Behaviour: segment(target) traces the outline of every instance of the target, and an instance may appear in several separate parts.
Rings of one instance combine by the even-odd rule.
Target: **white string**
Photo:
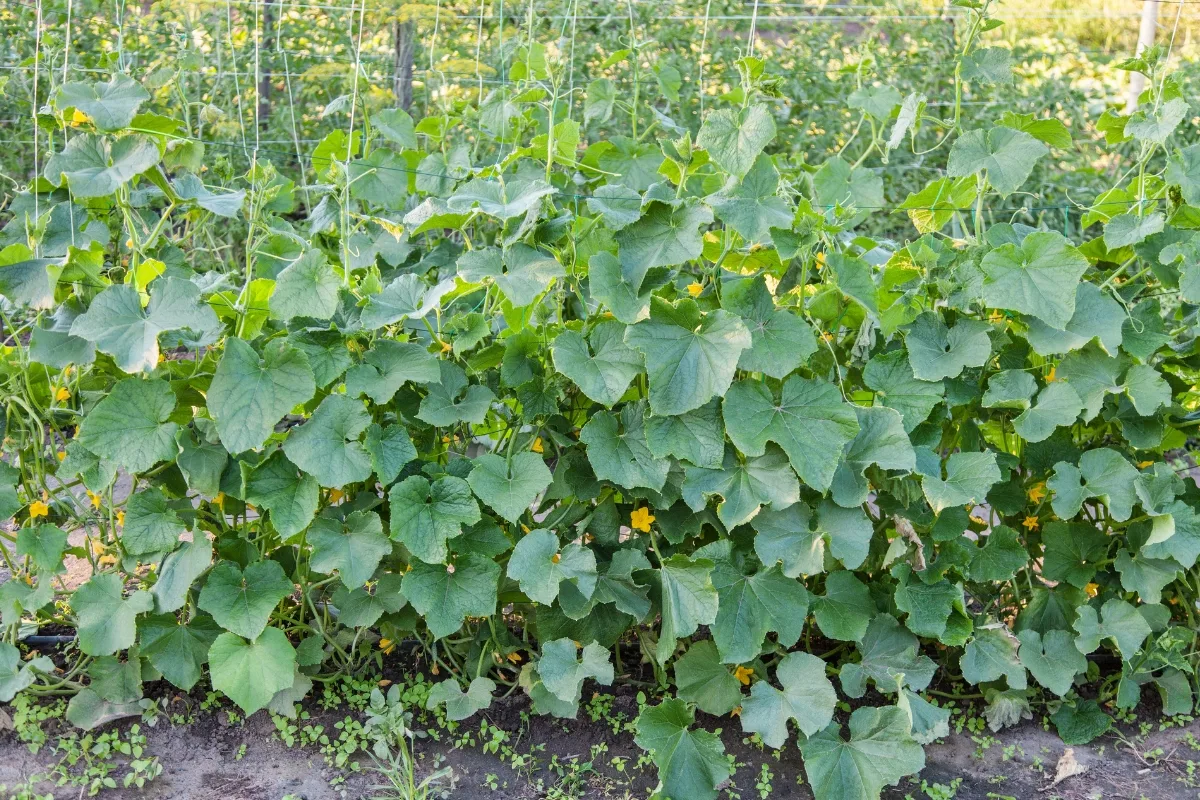
[[[752,11],[750,28],[747,45],[747,55],[752,56],[754,52],[757,21],[759,8],[759,0],[754,0],[753,13]]]

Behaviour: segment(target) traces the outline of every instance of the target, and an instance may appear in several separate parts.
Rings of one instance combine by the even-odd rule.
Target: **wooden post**
[[[1136,52],[1139,55],[1154,44],[1157,26],[1158,10],[1158,0],[1143,0],[1143,6]],[[1138,105],[1138,99],[1145,87],[1145,75],[1134,71],[1130,76],[1126,106],[1125,110],[1126,114],[1132,113]]]
[[[398,20],[393,25],[394,45],[393,91],[397,104],[407,112],[412,104],[412,91],[415,37],[414,25],[412,21],[402,22]]]
[[[267,127],[270,114],[272,81],[269,66],[260,62],[260,71],[258,87],[258,121],[261,130]],[[263,38],[261,46],[260,58],[271,50],[274,40],[274,34],[272,28],[274,24],[274,8],[272,0],[263,0],[262,34]]]

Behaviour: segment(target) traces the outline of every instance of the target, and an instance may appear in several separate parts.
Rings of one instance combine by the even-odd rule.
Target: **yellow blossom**
[[[78,127],[83,124],[89,123],[92,121],[88,114],[78,109],[74,109],[70,123],[71,127]]]
[[[71,399],[71,393],[66,387],[60,387],[56,390],[55,397],[56,402],[65,402]]]
[[[66,456],[66,452],[63,450],[57,450],[56,453],[56,459],[61,462],[65,460]]]
[[[163,364],[165,362],[166,358],[164,354],[160,352],[158,356],[157,363],[159,365]]]
[[[1094,597],[1098,594],[1099,586],[1097,583],[1092,582],[1085,585],[1085,591],[1089,597]]]
[[[99,555],[103,553],[105,549],[103,542],[97,539],[92,539],[90,545],[91,551],[93,555]]]
[[[98,563],[102,565],[112,565],[116,563],[117,559],[115,555],[107,554],[102,556],[98,559]]]
[[[118,525],[123,526],[125,521],[125,510],[118,510],[116,513],[116,520]]]
[[[344,497],[343,491],[335,488],[330,490],[329,495],[329,501],[331,504],[335,504],[341,501]]]
[[[520,526],[521,528],[523,533],[528,533],[530,532],[530,528],[522,522]]]
[[[381,688],[386,688],[391,685],[393,681],[389,679],[380,679],[376,684]]]
[[[1137,465],[1139,469],[1147,467],[1153,465],[1155,462],[1152,460],[1146,460],[1140,461]]]
[[[651,515],[648,508],[644,507],[633,510],[631,514],[631,528],[645,532],[649,532],[651,523],[655,521],[655,517]]]
[[[824,251],[816,254],[816,264],[818,269],[824,268],[825,263],[825,256]]]
[[[821,335],[822,340],[826,342],[832,342],[834,337],[832,333],[827,331],[823,331]]]
[[[436,676],[440,674],[440,670],[438,665],[436,662],[431,665],[431,670],[432,674]]]
[[[31,520],[48,516],[49,510],[47,503],[40,501],[34,501],[29,506],[29,516]]]
[[[745,666],[739,666],[735,668],[734,676],[742,685],[750,685],[752,677],[754,673],[753,669]]]
[[[380,650],[389,655],[396,647],[396,643],[388,638],[381,638],[378,643]]]
[[[1038,529],[1039,525],[1039,522],[1037,517],[1033,515],[1027,515],[1023,521],[1022,524],[1025,528],[1031,531]]]
[[[742,706],[736,706],[730,713],[730,717],[740,717],[742,710]]]
[[[440,352],[444,354],[449,352],[452,350],[452,346],[449,342],[442,340],[441,345]]]
[[[531,446],[531,450],[536,453],[540,454],[544,452],[544,448],[543,441],[541,437],[537,437]]]
[[[561,562],[561,554],[555,553],[551,558],[551,563],[557,564]]]
[[[1038,503],[1044,499],[1047,491],[1045,482],[1040,482],[1035,484],[1028,489],[1027,494],[1031,502]]]
[[[224,492],[220,492],[214,497],[213,503],[218,507],[223,509],[223,505],[225,498]]]
[[[1056,367],[1051,367],[1050,371],[1045,377],[1047,383],[1056,381]]]
[[[698,297],[703,291],[703,285],[697,282],[692,282],[687,287],[688,294],[692,297]]]
[[[506,657],[508,661],[514,664],[520,663],[522,659],[521,653],[513,651],[515,652],[508,653]]]
[[[88,490],[86,494],[91,505],[94,509],[98,509],[100,507],[102,500],[101,496]]]

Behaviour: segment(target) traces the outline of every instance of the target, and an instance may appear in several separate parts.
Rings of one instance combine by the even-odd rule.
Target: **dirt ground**
[[[1069,800],[1163,800],[1200,797],[1197,781],[1189,778],[1189,760],[1200,760],[1200,744],[1188,734],[1200,736],[1200,721],[1173,727],[1125,725],[1087,746],[1073,748],[1073,757],[1087,771],[1054,785],[1055,770],[1067,749],[1055,734],[1032,721],[998,733],[959,733],[926,748],[927,765],[920,775],[883,794],[892,800],[1000,800],[1034,798]],[[526,715],[527,703],[519,697],[498,701],[484,715],[491,724],[510,733],[509,747],[494,755],[481,751],[480,717],[469,719],[455,732],[440,730],[416,745],[423,773],[447,765],[455,776],[446,796],[457,800],[559,798],[645,798],[653,787],[653,769],[636,766],[640,752],[628,732],[612,733],[613,721],[636,716],[636,704],[630,693],[619,690],[605,722],[569,721]],[[274,723],[266,711],[230,725],[225,711],[198,712],[190,724],[175,725],[163,714],[153,728],[140,725],[147,738],[146,753],[160,759],[164,772],[142,790],[118,788],[101,792],[103,798],[159,798],[175,800],[339,800],[346,798],[393,797],[375,788],[381,781],[367,753],[356,754],[360,772],[331,767],[317,745],[288,747],[277,737]],[[807,786],[798,783],[802,765],[794,739],[778,754],[747,744],[737,724],[700,715],[700,722],[710,728],[725,726],[721,737],[739,765],[725,798],[812,798]],[[49,745],[33,756],[11,730],[0,734],[0,786],[14,786],[50,769],[58,759]],[[328,732],[349,713],[345,708],[323,712],[313,704],[309,724],[323,724]],[[42,786],[57,798],[86,796],[79,788]],[[614,757],[626,758],[624,774],[613,768]],[[116,722],[116,729],[127,732],[133,721]],[[461,741],[467,732],[474,732],[474,744]],[[770,774],[767,784],[762,783],[764,763]],[[513,754],[521,755],[514,770]]]

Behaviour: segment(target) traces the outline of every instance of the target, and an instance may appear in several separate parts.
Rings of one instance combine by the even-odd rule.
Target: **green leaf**
[[[440,705],[445,705],[447,719],[454,721],[464,720],[489,707],[492,701],[492,696],[496,689],[496,684],[491,680],[483,676],[473,679],[464,693],[456,679],[451,678],[435,684],[429,693],[425,707],[429,711]]]
[[[674,671],[677,696],[683,700],[695,703],[700,710],[715,716],[724,716],[742,703],[742,696],[739,682],[725,665],[721,663],[715,644],[710,639],[692,643],[685,655],[674,662]]]
[[[972,554],[969,570],[969,575],[972,581],[1000,581],[1009,580],[1027,564],[1030,556],[1020,542],[1018,532],[1008,526],[998,525],[986,537],[985,543]]]
[[[902,417],[897,411],[883,406],[856,407],[854,408],[859,424],[859,431],[848,446],[831,484],[833,499],[837,504],[847,508],[856,507],[867,501],[870,486],[864,473],[872,463],[885,470],[916,471],[915,453],[910,440],[904,429]]]
[[[412,118],[406,111],[400,108],[387,108],[371,116],[371,126],[387,140],[405,149],[417,149],[418,145]]]
[[[39,673],[52,674],[55,668],[54,662],[46,656],[40,656],[29,662],[22,661],[20,653],[16,646],[8,642],[0,642],[0,702],[10,703],[16,695],[34,684]]]
[[[174,551],[166,556],[159,567],[157,579],[150,591],[154,601],[154,611],[159,614],[176,611],[184,606],[195,581],[208,569],[212,560],[212,545],[205,536],[195,536],[192,541],[183,543]]]
[[[390,425],[385,428],[373,422],[367,429],[364,445],[370,456],[373,469],[380,480],[385,486],[395,481],[403,468],[417,457],[417,452],[406,429],[400,425]]]
[[[1088,744],[1112,728],[1112,719],[1099,706],[1095,700],[1077,700],[1075,705],[1063,704],[1051,717],[1064,744],[1074,746]]]
[[[739,179],[732,176],[720,192],[705,199],[713,209],[717,218],[736,231],[749,243],[770,242],[770,227],[787,229],[791,227],[793,212],[784,199],[778,196],[779,174],[769,158],[759,155],[746,177]]]
[[[404,544],[414,556],[427,563],[436,564],[444,561],[448,555],[447,540],[461,535],[463,525],[472,525],[480,520],[481,515],[468,483],[460,478],[447,475],[432,482],[419,475],[412,475],[391,488],[388,497],[391,511],[390,524],[390,537]]]
[[[285,340],[276,340],[267,345],[262,358],[243,340],[230,337],[227,341],[207,396],[210,411],[215,419],[222,443],[231,454],[259,448],[285,414],[312,398],[316,389],[314,377],[305,354],[289,346]]]
[[[1024,411],[1013,420],[1013,426],[1016,433],[1028,442],[1040,442],[1049,438],[1058,427],[1069,426],[1076,420],[1083,408],[1082,403],[1078,395],[1070,385],[1063,382],[1054,382],[1049,384],[1038,393],[1036,403]]]
[[[836,155],[826,160],[812,177],[813,190],[820,210],[830,210],[836,207],[849,207],[864,211],[883,209],[885,200],[882,178],[869,168],[852,166],[840,156]]]
[[[961,618],[965,618],[963,588],[945,579],[925,582],[930,579],[914,578],[910,567],[906,563],[893,567],[893,573],[899,581],[894,596],[897,609],[906,614],[905,625],[912,632],[923,637],[941,639],[946,635],[948,626],[956,614]]]
[[[365,354],[363,363],[350,368],[345,375],[347,396],[354,397],[365,395],[376,403],[381,405],[389,403],[404,384],[409,381],[421,384],[438,383],[441,377],[438,360],[418,343],[380,340]]]
[[[243,570],[236,562],[222,561],[212,569],[200,594],[198,606],[208,612],[223,629],[250,639],[258,638],[266,627],[272,612],[282,599],[291,594],[294,588],[278,562],[269,559],[251,564]]]
[[[888,85],[876,85],[874,86],[864,86],[851,93],[847,99],[846,103],[849,108],[863,111],[879,122],[887,122],[893,110],[900,104],[902,99],[900,93],[894,88]]]
[[[1136,591],[1142,603],[1156,604],[1161,601],[1162,590],[1178,578],[1182,571],[1180,564],[1173,559],[1150,558],[1140,554],[1132,556],[1128,550],[1122,549],[1117,555],[1114,565],[1121,578],[1121,585],[1127,591]]]
[[[461,422],[482,424],[495,397],[491,390],[479,384],[469,385],[464,371],[455,364],[442,360],[439,364],[441,376],[440,383],[430,384],[428,394],[421,402],[416,418],[439,427],[449,427]]]
[[[863,372],[864,383],[875,393],[874,403],[896,410],[902,415],[905,433],[910,433],[922,422],[926,420],[932,410],[943,398],[944,386],[942,381],[928,381],[917,379],[906,353],[901,349],[871,357]]]
[[[78,644],[83,653],[92,656],[108,656],[133,646],[136,635],[136,618],[138,614],[149,611],[153,604],[150,593],[140,590],[125,598],[123,580],[113,572],[94,575],[71,595],[71,606],[74,613]]]
[[[167,498],[159,487],[152,487],[134,494],[127,500],[125,524],[121,532],[121,543],[128,554],[141,556],[172,551],[178,543],[180,535],[185,528],[185,524],[168,504]]]
[[[650,752],[658,771],[663,796],[699,800],[715,800],[720,786],[729,778],[731,772],[722,742],[715,733],[704,730],[690,730],[695,721],[694,712],[688,704],[679,699],[666,699],[656,706],[643,708],[636,721],[637,734],[635,740],[639,747]]]
[[[740,318],[723,310],[701,314],[693,301],[683,300],[676,307],[656,300],[652,304],[651,319],[628,327],[624,340],[645,355],[649,387],[650,408],[655,415],[666,416],[682,414],[700,407],[712,398],[725,394],[732,380],[741,352],[751,346],[751,336]]]
[[[340,488],[346,484],[364,481],[372,472],[370,457],[360,440],[363,433],[371,422],[370,416],[361,402],[346,396],[334,394],[325,398],[305,423],[291,430],[282,447],[289,460],[303,471],[315,477],[320,485],[327,488]]]
[[[1065,581],[1079,588],[1084,588],[1094,577],[1100,561],[1105,558],[1109,548],[1110,540],[1106,534],[1089,523],[1068,523],[1054,521],[1046,524],[1043,536],[1044,549],[1043,574],[1048,580]]]
[[[754,551],[765,566],[781,564],[783,574],[792,578],[824,572],[824,539],[821,532],[812,528],[813,515],[810,509],[802,503],[796,503],[782,509],[766,509],[753,518],[752,524],[756,532],[754,539]]]
[[[525,511],[529,510],[534,501],[551,483],[552,476],[543,459],[536,453],[525,451],[515,455],[509,464],[503,457],[489,453],[475,459],[467,482],[475,494],[507,521],[515,522]]]
[[[1053,328],[1064,329],[1074,315],[1077,284],[1089,265],[1087,258],[1058,232],[1035,232],[1029,234],[1020,244],[1006,243],[986,254],[980,264],[984,274],[983,297],[988,306],[1013,310],[1035,317]]]
[[[12,244],[0,250],[0,295],[18,305],[26,305],[38,310],[48,310],[55,306],[54,293],[63,264],[60,259],[34,258],[31,250],[25,244]],[[90,360],[94,355],[92,346],[85,341],[80,350],[83,359]],[[35,328],[34,337],[45,337],[46,333],[43,328]]]
[[[402,587],[404,595],[420,615],[435,638],[440,639],[459,630],[468,616],[490,617],[496,610],[497,586],[500,575],[500,566],[490,559],[476,555],[467,555],[460,558],[451,566],[416,562],[404,577]]]
[[[862,641],[870,621],[877,613],[868,588],[849,571],[839,571],[828,574],[825,583],[825,595],[813,598],[813,614],[822,633],[829,638],[840,641]]]
[[[189,691],[201,680],[203,664],[208,660],[209,648],[222,632],[213,620],[206,615],[198,615],[181,625],[174,615],[169,613],[146,617],[139,625],[140,652],[167,680],[184,691]]]
[[[860,662],[843,665],[840,676],[843,690],[851,698],[860,698],[865,694],[868,678],[874,682],[878,691],[891,694],[899,687],[907,686],[916,691],[926,689],[939,667],[928,656],[920,654],[920,641],[889,614],[880,614],[871,620],[857,648],[862,657]]]
[[[775,400],[770,389],[762,382],[746,380],[733,385],[726,394],[723,407],[727,433],[739,450],[750,456],[763,455],[768,441],[775,441],[787,454],[793,467],[803,482],[823,492],[830,487],[842,450],[858,434],[859,424],[853,407],[846,403],[836,385],[820,380],[812,380],[796,375],[784,382],[779,402]]]
[[[277,275],[274,290],[268,302],[271,318],[286,321],[296,317],[305,317],[323,320],[332,317],[337,310],[342,282],[323,253],[315,248],[306,251]]]
[[[713,213],[706,205],[684,204],[676,207],[656,201],[650,203],[637,221],[619,231],[615,236],[619,249],[619,260],[624,278],[629,282],[631,291],[636,292],[641,286],[647,272],[656,267],[670,267],[699,258],[703,248],[702,229],[713,222]]]
[[[692,635],[701,624],[710,625],[715,622],[719,604],[718,595],[711,578],[713,563],[705,559],[691,559],[683,555],[675,555],[662,562],[659,572],[661,587],[661,630],[656,651],[656,658],[660,664],[665,664],[674,653],[678,639]]]
[[[318,507],[320,487],[315,477],[300,470],[280,451],[276,451],[268,459],[251,469],[246,479],[245,501],[269,512],[271,523],[282,539],[286,541],[305,529],[312,520]]]
[[[1017,409],[1023,411],[1029,409],[1031,400],[1037,389],[1036,379],[1026,370],[1004,370],[991,376],[988,380],[988,386],[981,401],[985,408]]]
[[[665,459],[656,458],[647,445],[644,400],[624,405],[618,413],[601,412],[594,415],[581,429],[579,438],[587,447],[587,456],[598,479],[611,481],[619,486],[629,489],[644,487],[656,492],[661,491],[666,481],[669,465]]]
[[[1012,51],[1003,47],[985,47],[976,49],[964,56],[961,63],[961,74],[963,79],[989,84],[1012,83]]]
[[[143,135],[126,135],[113,138],[84,133],[71,138],[63,150],[51,156],[46,162],[44,177],[53,185],[69,188],[74,199],[105,197],[113,194],[133,177],[154,167],[159,161],[159,150],[152,140]]]
[[[1161,232],[1164,227],[1166,219],[1162,213],[1155,212],[1143,215],[1135,212],[1126,212],[1113,217],[1105,224],[1103,236],[1105,247],[1110,251],[1140,243],[1149,237]]]
[[[739,456],[733,448],[727,448],[721,469],[714,470],[698,467],[686,467],[682,496],[692,511],[701,511],[706,507],[709,496],[716,495],[722,498],[717,507],[718,518],[730,529],[753,519],[763,505],[784,508],[796,502],[800,495],[800,488],[785,456],[778,448],[772,446],[760,456],[748,459]]]
[[[17,532],[16,551],[18,557],[27,557],[35,569],[41,572],[56,573],[64,571],[63,556],[68,544],[68,534],[52,524],[42,524],[35,527],[23,527]],[[128,526],[124,532],[128,533]]]
[[[719,606],[716,619],[710,628],[723,662],[736,664],[751,661],[759,655],[765,638],[770,631],[777,632],[780,645],[791,646],[799,639],[807,613],[809,595],[803,584],[782,574],[777,566],[763,569],[753,575],[747,576],[730,567],[719,565],[712,572],[712,582],[718,593]]]
[[[571,639],[561,638],[542,644],[542,654],[536,664],[538,674],[545,688],[563,702],[578,702],[583,682],[587,678],[592,678],[602,685],[612,685],[614,672],[607,649],[594,641],[583,647],[581,659],[578,654],[579,648]]]
[[[1193,508],[1182,501],[1177,500],[1165,509],[1163,514],[1154,517],[1152,533],[1148,541],[1143,547],[1143,555],[1154,558],[1172,557],[1182,566],[1189,569],[1193,566],[1200,555],[1200,517]]]
[[[760,276],[752,280],[726,280],[722,293],[722,304],[729,311],[742,317],[751,335],[751,348],[742,351],[738,364],[739,369],[752,372],[761,372],[773,378],[783,378],[805,363],[818,349],[816,337],[811,327],[796,310],[776,307],[776,301],[769,291],[763,278]]]
[[[538,179],[513,179],[505,181],[481,178],[476,178],[461,187],[447,200],[450,211],[462,213],[477,209],[483,213],[503,221],[524,215],[539,205],[543,198],[556,192],[554,187]]]
[[[276,628],[268,628],[250,642],[232,633],[222,633],[209,647],[209,659],[213,688],[224,693],[247,715],[267,706],[276,693],[292,686],[296,652],[284,633]]]
[[[1064,330],[1057,330],[1036,319],[1030,319],[1027,338],[1030,344],[1039,355],[1051,355],[1078,350],[1095,339],[1107,354],[1116,356],[1124,338],[1122,326],[1125,316],[1123,309],[1113,298],[1101,290],[1096,285],[1085,281],[1080,283],[1076,291],[1075,310]]]
[[[391,553],[391,543],[383,532],[382,523],[377,513],[369,511],[351,512],[344,520],[322,516],[317,518],[310,527],[307,536],[313,548],[310,560],[310,568],[317,572],[329,574],[337,570],[344,585],[350,589],[361,587],[371,578],[383,557]]]
[[[607,307],[618,321],[627,324],[633,324],[647,318],[649,314],[651,293],[657,285],[652,281],[643,281],[645,274],[636,265],[630,267],[628,277],[621,262],[609,252],[601,252],[591,257],[588,263],[589,272],[588,277],[590,291],[595,300]]]
[[[711,111],[703,121],[696,142],[698,146],[708,151],[710,158],[725,171],[738,178],[742,178],[749,172],[760,152],[774,139],[776,131],[775,122],[767,105],[760,103],[740,109],[719,109]]]
[[[645,420],[646,443],[651,453],[657,458],[664,459],[673,457],[696,466],[713,469],[720,468],[723,459],[725,434],[718,400],[715,398],[699,408],[681,415],[673,416],[648,416]]]
[[[967,644],[960,660],[960,668],[964,679],[972,685],[999,680],[1002,676],[1006,678],[1010,689],[1023,689],[1028,685],[1025,670],[1018,657],[1018,641],[1007,628],[999,624],[988,626],[976,626],[974,636]]]
[[[366,586],[350,589],[341,583],[334,591],[331,600],[340,613],[339,621],[346,626],[357,628],[375,624],[384,613],[397,613],[407,605],[407,598],[401,593],[401,576],[385,572],[375,581]]]
[[[940,317],[932,312],[924,312],[909,327],[905,340],[909,361],[914,378],[923,381],[939,381],[945,378],[957,378],[966,368],[982,366],[989,358],[991,351],[991,342],[988,336],[989,326],[985,322],[961,317],[953,328],[947,327]]]
[[[960,452],[952,454],[945,462],[945,479],[926,475],[922,477],[922,489],[927,500],[936,514],[951,506],[959,506],[983,501],[992,485],[1000,481],[1001,475],[995,453],[987,451],[978,453]]]
[[[787,654],[776,667],[776,678],[782,687],[782,691],[761,680],[754,684],[749,698],[744,701],[741,717],[743,731],[758,733],[767,746],[774,749],[782,748],[788,737],[787,720],[793,719],[806,738],[812,736],[830,725],[838,700],[836,693],[825,673],[825,662],[816,656],[801,651]]]
[[[1104,639],[1111,639],[1126,662],[1132,659],[1151,632],[1150,626],[1138,609],[1124,600],[1114,598],[1105,602],[1098,615],[1095,607],[1088,605],[1080,607],[1073,628],[1079,634],[1075,638],[1075,645],[1082,654],[1087,655],[1096,650]]]
[[[1152,109],[1140,109],[1130,116],[1125,125],[1125,134],[1140,141],[1163,145],[1190,110],[1189,105],[1183,98],[1175,97]]]
[[[555,369],[574,382],[587,397],[595,402],[611,407],[620,399],[635,376],[642,372],[643,356],[624,342],[625,326],[619,322],[609,321],[597,324],[586,338],[573,330],[565,330],[554,339],[551,352]]]
[[[421,319],[438,306],[442,297],[455,287],[453,279],[445,281],[432,288],[426,286],[416,274],[406,273],[397,277],[380,292],[370,296],[362,310],[361,323],[366,330],[373,330],[397,323],[405,319]]]
[[[1021,662],[1039,683],[1061,697],[1070,691],[1075,676],[1087,669],[1087,662],[1083,654],[1076,648],[1074,638],[1069,632],[1060,630],[1049,631],[1043,636],[1034,630],[1026,629],[1017,634],[1020,641],[1019,656]]]
[[[518,581],[522,591],[533,601],[548,606],[559,596],[561,582],[570,582],[585,599],[590,598],[595,590],[597,579],[596,559],[591,550],[574,543],[561,547],[557,536],[551,530],[535,529],[524,535],[517,543],[508,562],[507,574],[510,579]]]
[[[995,127],[988,131],[980,129],[966,132],[955,141],[951,148],[946,173],[949,177],[957,178],[985,172],[988,183],[1004,198],[1018,189],[1029,176],[1037,160],[1049,152],[1047,147],[1028,133],[1005,127]]]
[[[106,397],[99,402],[83,420],[78,433],[78,441],[89,450],[130,473],[144,472],[159,462],[173,460],[179,451],[175,436],[179,426],[168,420],[176,405],[176,398],[167,382],[129,378],[117,383]]]
[[[151,98],[149,93],[136,81],[126,74],[116,74],[107,82],[100,83],[68,82],[61,85],[54,97],[55,108],[61,113],[68,109],[73,108],[87,115],[100,131],[116,131],[130,126],[140,105]]]
[[[894,707],[876,708],[865,707],[854,710],[849,719],[850,739],[841,738],[839,724],[833,723],[823,731],[800,743],[805,772],[816,796],[822,800],[876,800],[885,786],[897,784],[904,776],[919,772],[925,767],[924,749],[911,737],[909,717],[902,709]]]
[[[86,312],[75,319],[71,327],[71,335],[94,342],[98,349],[112,356],[121,370],[128,373],[152,370],[157,366],[160,354],[158,337],[162,333],[187,329],[195,332],[210,331],[220,327],[214,310],[200,301],[200,290],[197,285],[184,279],[168,277],[155,282],[149,305],[143,311],[138,291],[130,285],[112,285],[96,296]]]
[[[1156,368],[1145,364],[1131,366],[1126,373],[1123,386],[1138,414],[1144,416],[1151,416],[1161,408],[1170,405],[1172,398],[1170,386]]]

